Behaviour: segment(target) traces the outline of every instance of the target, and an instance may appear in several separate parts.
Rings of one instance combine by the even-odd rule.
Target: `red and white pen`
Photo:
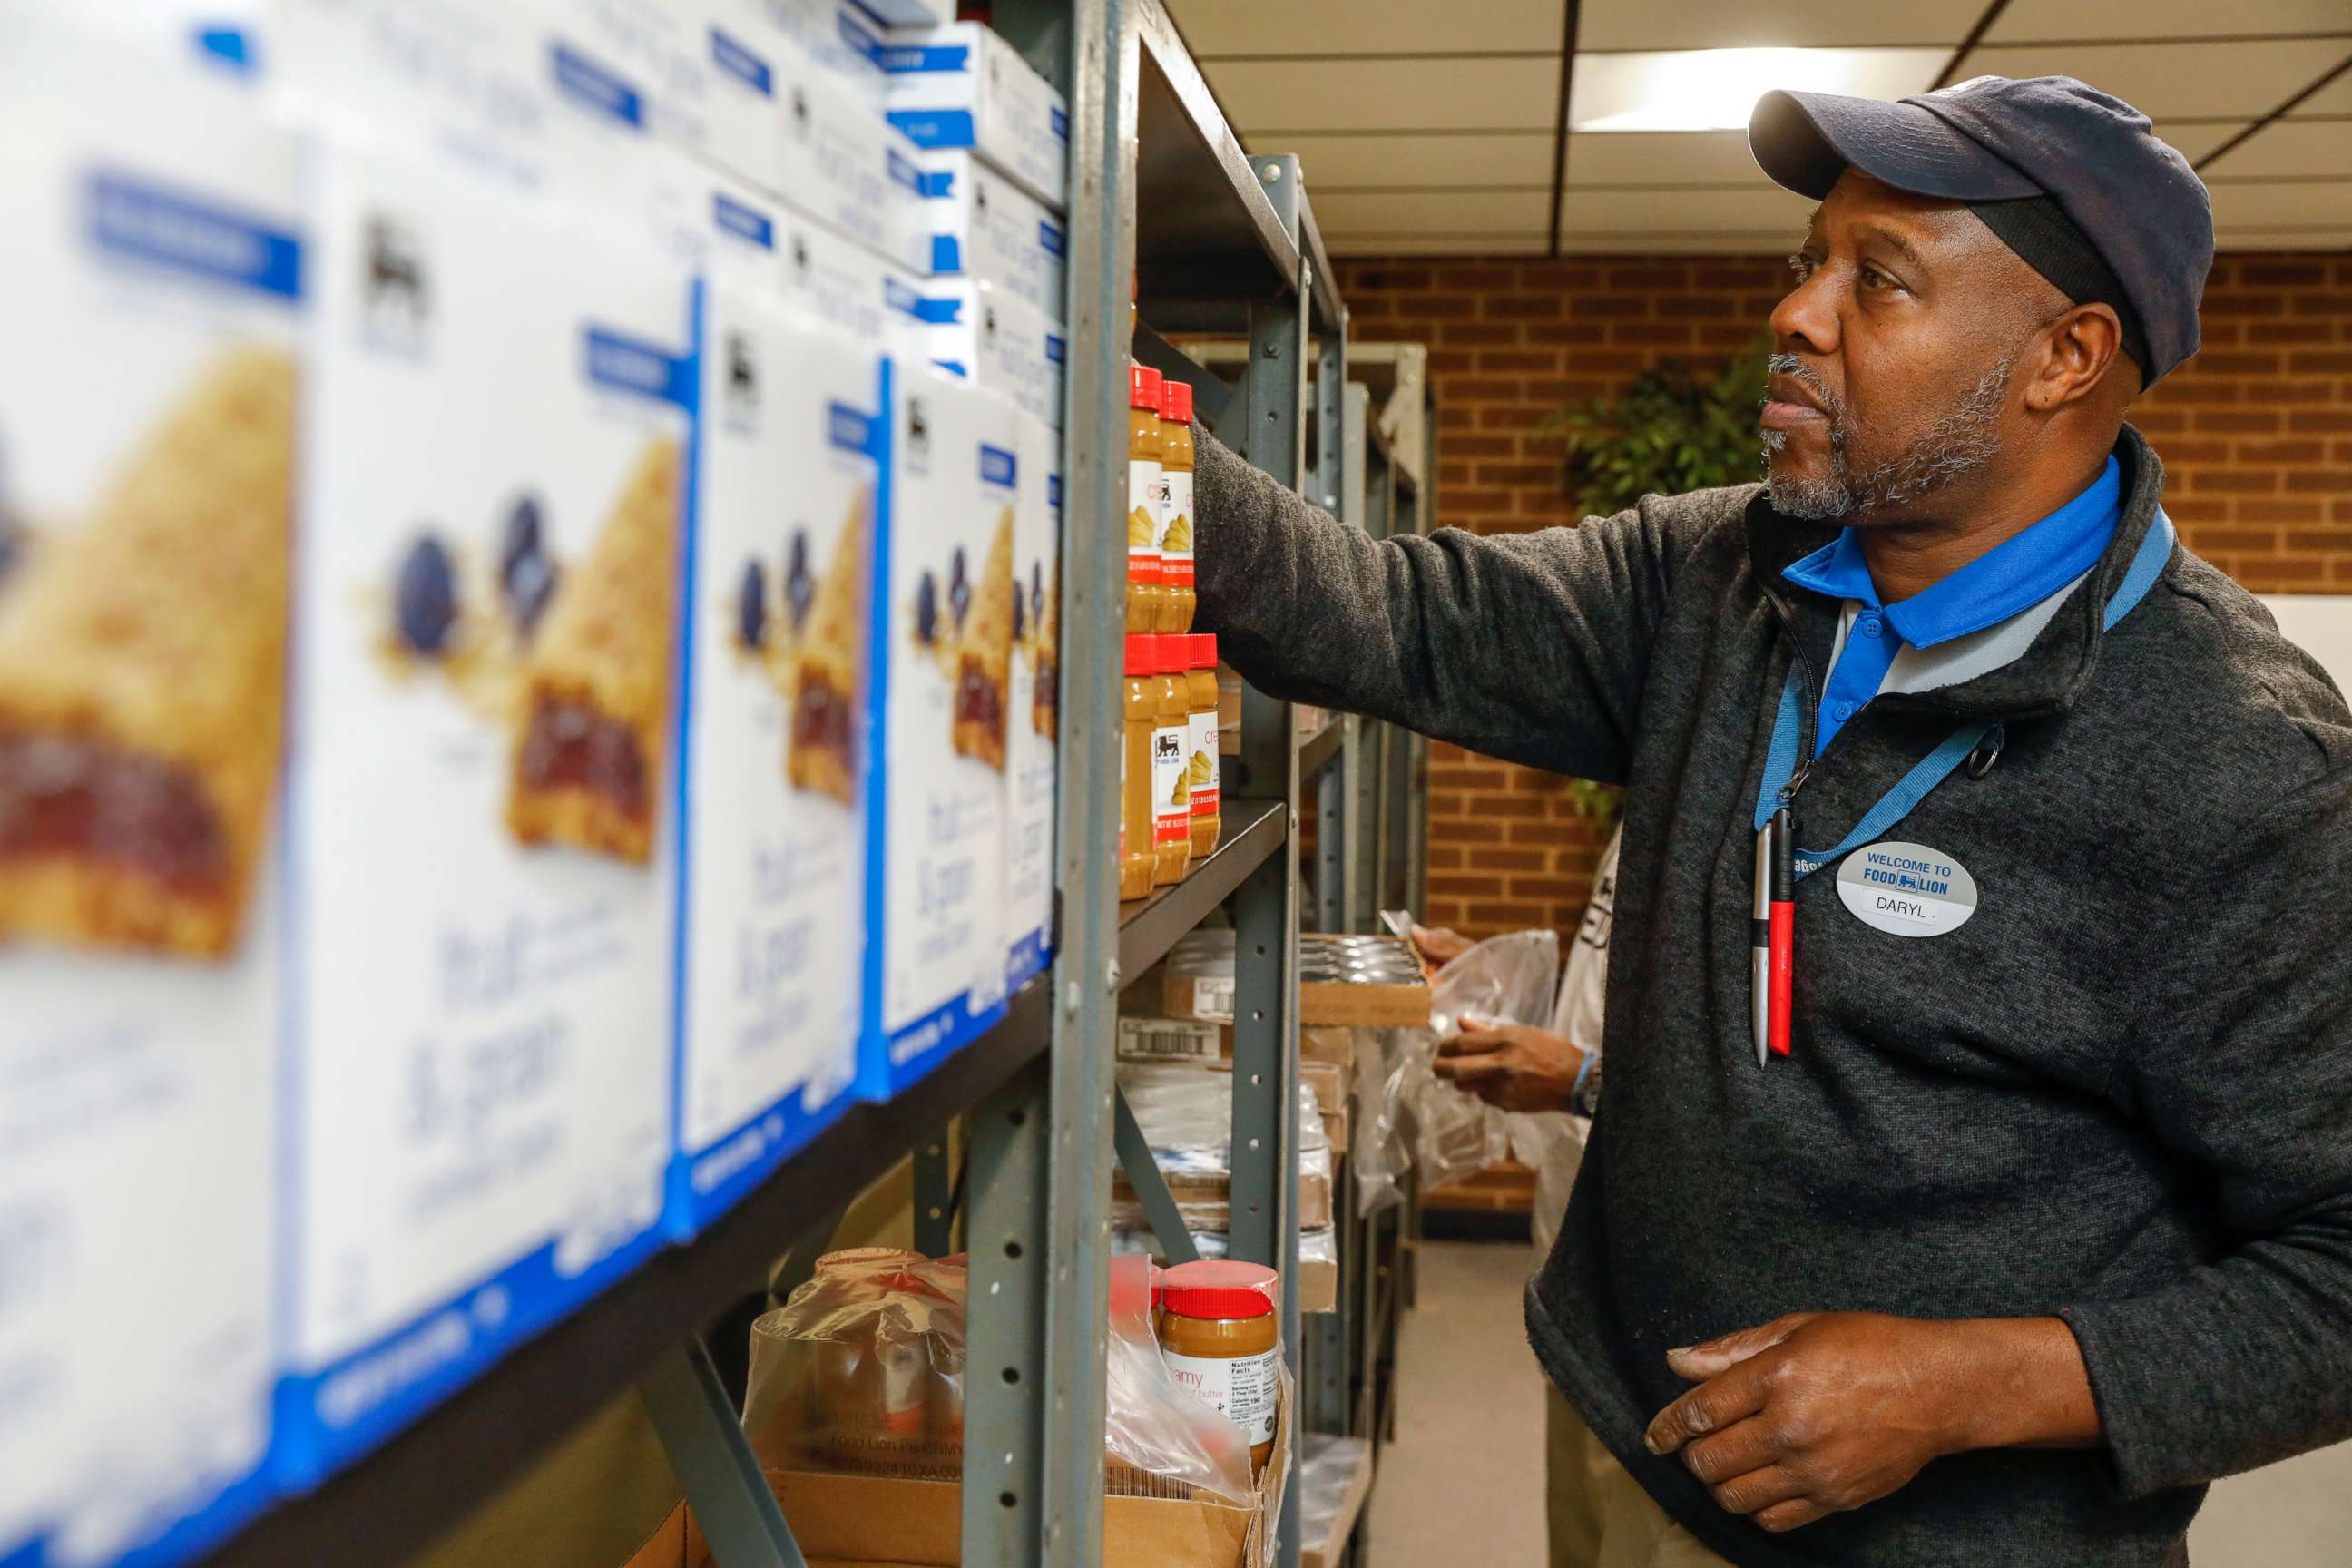
[[[1772,994],[1770,924],[1771,871],[1774,859],[1773,846],[1779,818],[1773,816],[1757,831],[1752,887],[1751,931],[1751,1039],[1759,1068],[1767,1063]]]
[[[1772,838],[1769,915],[1769,1045],[1772,1055],[1790,1056],[1793,984],[1793,826],[1790,813],[1785,806],[1773,814],[1769,826]]]

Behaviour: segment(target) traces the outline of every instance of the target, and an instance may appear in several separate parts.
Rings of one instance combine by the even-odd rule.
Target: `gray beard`
[[[1775,510],[1787,517],[1812,521],[1836,521],[1864,511],[1877,512],[1915,503],[1985,467],[1999,451],[1998,421],[2016,353],[1989,367],[1975,387],[1899,456],[1861,470],[1853,469],[1846,456],[1849,432],[1846,412],[1793,354],[1771,355],[1768,373],[1790,374],[1810,388],[1823,403],[1830,421],[1831,470],[1825,477],[1803,481],[1772,475],[1770,459],[1786,446],[1786,432],[1769,429],[1762,431],[1768,495]]]

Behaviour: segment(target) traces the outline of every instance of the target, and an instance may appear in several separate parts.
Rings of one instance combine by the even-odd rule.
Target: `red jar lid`
[[[1196,669],[1214,668],[1219,663],[1215,634],[1191,634],[1188,638],[1190,646],[1190,668]]]
[[[1271,1268],[1240,1261],[1202,1259],[1168,1268],[1160,1277],[1164,1310],[1179,1316],[1209,1321],[1247,1319],[1273,1315],[1278,1300],[1278,1277]]]
[[[1129,677],[1142,677],[1159,674],[1159,637],[1148,634],[1132,634],[1125,637],[1124,654],[1124,674]]]
[[[1189,383],[1179,381],[1163,381],[1161,413],[1163,419],[1191,424],[1194,416],[1194,389]]]
[[[1160,372],[1149,366],[1131,363],[1129,396],[1131,407],[1146,409],[1157,415],[1161,407],[1163,379]]]

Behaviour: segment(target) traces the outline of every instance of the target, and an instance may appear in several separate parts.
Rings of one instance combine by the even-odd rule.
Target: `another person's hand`
[[[1411,928],[1412,943],[1425,966],[1433,971],[1450,962],[1475,944],[1474,940],[1450,929],[1424,927],[1415,922]]]
[[[2066,1326],[2056,1319],[1935,1321],[1861,1312],[1795,1314],[1667,1355],[1676,1374],[1698,1385],[1655,1416],[1645,1439],[1653,1453],[1678,1454],[1722,1507],[1771,1531],[1788,1531],[1884,1498],[1908,1483],[1931,1459],[1967,1449],[2011,1446],[2081,1447],[2096,1443],[2100,1427],[2078,1348]]]
[[[1584,1054],[1565,1037],[1527,1026],[1464,1020],[1461,1033],[1441,1043],[1433,1069],[1439,1078],[1507,1112],[1568,1111]]]

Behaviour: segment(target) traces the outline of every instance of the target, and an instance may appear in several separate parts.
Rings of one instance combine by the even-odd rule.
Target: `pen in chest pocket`
[[[1776,817],[1769,817],[1755,836],[1750,933],[1751,957],[1751,1036],[1759,1068],[1764,1067],[1767,1059],[1771,1001],[1770,883]]]
[[[1793,825],[1790,811],[1784,806],[1774,813],[1769,825],[1772,837],[1769,884],[1769,1046],[1772,1054],[1783,1057],[1790,1055],[1793,984],[1794,856]]]

